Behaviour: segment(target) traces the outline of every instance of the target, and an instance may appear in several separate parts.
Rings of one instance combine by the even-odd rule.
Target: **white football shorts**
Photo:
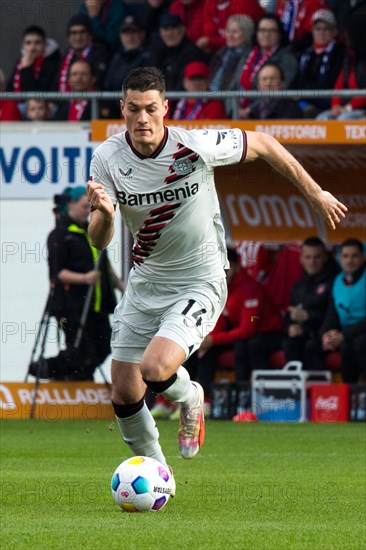
[[[226,278],[211,282],[199,281],[194,286],[168,283],[155,283],[146,281],[140,278],[135,272],[131,272],[125,293],[120,303],[116,306],[113,319],[111,344],[112,356],[115,360],[139,364],[144,351],[154,336],[159,336],[167,338],[175,342],[183,348],[187,358],[198,349],[205,336],[211,332],[226,303],[227,295],[227,289]]]

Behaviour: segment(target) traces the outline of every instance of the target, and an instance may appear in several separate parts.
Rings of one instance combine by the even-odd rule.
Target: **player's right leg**
[[[112,383],[112,404],[114,408],[116,419],[125,442],[135,456],[147,456],[155,459],[168,467],[173,478],[173,483],[171,496],[175,497],[175,482],[172,469],[167,463],[159,442],[159,433],[155,422],[145,402],[144,398],[146,386],[142,379],[140,371],[140,365],[118,361],[112,358],[112,367],[111,371]]]
[[[159,432],[144,399],[146,386],[142,379],[139,365],[125,362],[121,362],[113,359],[111,372],[112,380],[112,402],[116,416],[116,418],[124,440],[134,455],[140,455],[152,457],[164,464],[167,464],[159,443]]]

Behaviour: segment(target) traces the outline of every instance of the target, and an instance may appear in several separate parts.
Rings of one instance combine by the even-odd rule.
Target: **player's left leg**
[[[178,435],[178,444],[181,456],[185,458],[192,458],[196,455],[203,443],[205,433],[204,418],[204,393],[202,387],[196,382],[190,381],[189,372],[181,365],[194,351],[198,349],[203,339],[213,328],[225,304],[227,295],[226,278],[217,281],[197,283],[193,289],[189,286],[183,284],[170,299],[170,303],[161,319],[159,329],[147,347],[141,359],[141,372],[146,383],[153,392],[161,394],[170,401],[180,404],[180,425]],[[163,284],[155,288],[162,302],[165,298],[166,290]]]

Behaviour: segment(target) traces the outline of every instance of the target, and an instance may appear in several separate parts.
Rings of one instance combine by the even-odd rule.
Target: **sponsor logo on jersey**
[[[193,168],[192,163],[190,159],[183,159],[181,160],[179,159],[174,161],[172,167],[176,174],[181,175],[185,175],[190,174],[193,170]]]
[[[127,178],[131,176],[133,171],[132,168],[128,168],[126,172],[124,172],[120,167],[119,170],[120,174],[124,177],[128,177]]]
[[[187,181],[184,186],[173,189],[169,188],[158,191],[147,193],[128,194],[123,191],[118,191],[117,194],[119,203],[123,205],[134,206],[138,206],[163,203],[186,199],[196,194],[199,189],[198,183],[189,184]]]
[[[216,141],[216,145],[219,145],[223,139],[224,140],[226,137],[228,132],[226,131],[218,131],[217,139]]]

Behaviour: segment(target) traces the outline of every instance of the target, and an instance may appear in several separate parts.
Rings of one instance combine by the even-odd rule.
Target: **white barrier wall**
[[[2,125],[0,156],[1,201],[0,206],[1,252],[0,295],[1,332],[0,377],[2,381],[23,381],[26,375],[31,354],[48,294],[49,287],[46,243],[47,235],[54,228],[53,197],[68,185],[82,185],[86,182],[91,154],[96,145],[89,142],[88,128],[81,124],[41,124],[15,123]],[[115,237],[109,248],[110,261],[118,275],[121,271],[121,234],[120,219],[118,215]],[[58,352],[55,323],[52,319],[47,340],[46,357]],[[109,358],[103,368],[109,379]],[[103,380],[98,372],[95,380]]]

